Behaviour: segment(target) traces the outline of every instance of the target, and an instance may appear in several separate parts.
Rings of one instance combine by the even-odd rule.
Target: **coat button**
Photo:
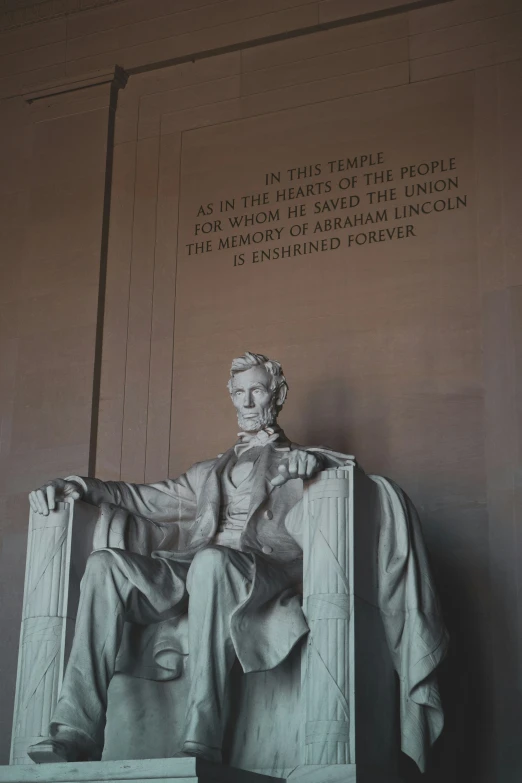
[[[264,545],[262,548],[262,552],[267,555],[271,554],[273,551],[272,547],[268,546],[269,545]]]
[[[264,518],[269,520],[273,519],[273,512],[269,509],[264,512]]]

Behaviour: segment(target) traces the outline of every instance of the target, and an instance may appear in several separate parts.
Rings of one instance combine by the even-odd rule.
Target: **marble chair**
[[[303,542],[304,563],[303,608],[311,632],[282,665],[273,670],[245,675],[238,669],[233,672],[230,716],[224,750],[224,764],[281,778],[332,781],[360,780],[363,769],[394,770],[397,752],[397,684],[377,603],[377,517],[374,512],[375,484],[351,463],[345,467],[323,471],[305,488]],[[57,504],[57,509],[46,517],[31,512],[13,731],[11,764],[29,764],[26,748],[47,735],[50,717],[56,703],[74,631],[80,581],[90,551],[107,546],[125,548],[125,525],[104,525],[99,508],[75,501]],[[184,673],[177,679],[161,683],[116,673],[110,687],[103,760],[170,758],[180,747],[188,676]]]

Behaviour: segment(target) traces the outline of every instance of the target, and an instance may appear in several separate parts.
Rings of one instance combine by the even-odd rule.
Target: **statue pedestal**
[[[219,765],[191,758],[173,758],[140,760],[72,763],[13,765],[0,767],[0,783],[131,783],[144,783],[150,781],[161,783],[280,783],[284,779]]]
[[[271,775],[218,765],[192,758],[160,759],[52,764],[36,764],[0,766],[0,783],[132,783],[147,783],[152,780],[161,783],[285,783],[369,783],[401,783],[395,775],[373,768],[362,768],[356,764],[320,765],[303,765],[291,770],[280,770],[278,776]]]

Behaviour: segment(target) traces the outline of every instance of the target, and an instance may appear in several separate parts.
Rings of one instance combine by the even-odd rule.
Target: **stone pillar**
[[[310,629],[307,645],[303,693],[306,707],[305,730],[305,764],[322,765],[355,763],[354,704],[353,659],[354,627],[350,620],[353,615],[353,567],[351,562],[353,554],[353,467],[323,471],[318,481],[311,484],[305,492],[304,571],[304,609]]]
[[[47,517],[31,512],[30,517],[23,608],[20,640],[10,764],[31,763],[25,751],[28,746],[48,736],[49,722],[57,700],[72,639],[79,597],[79,586],[87,557],[91,550],[95,523],[98,517],[98,509],[81,502],[57,503],[57,509]]]

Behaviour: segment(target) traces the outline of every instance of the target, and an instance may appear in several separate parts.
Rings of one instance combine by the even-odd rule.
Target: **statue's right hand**
[[[55,479],[48,482],[40,488],[29,493],[29,502],[33,512],[47,516],[50,510],[54,510],[56,501],[62,501],[68,499],[78,500],[82,497],[83,491],[82,487],[76,482],[62,479]]]

